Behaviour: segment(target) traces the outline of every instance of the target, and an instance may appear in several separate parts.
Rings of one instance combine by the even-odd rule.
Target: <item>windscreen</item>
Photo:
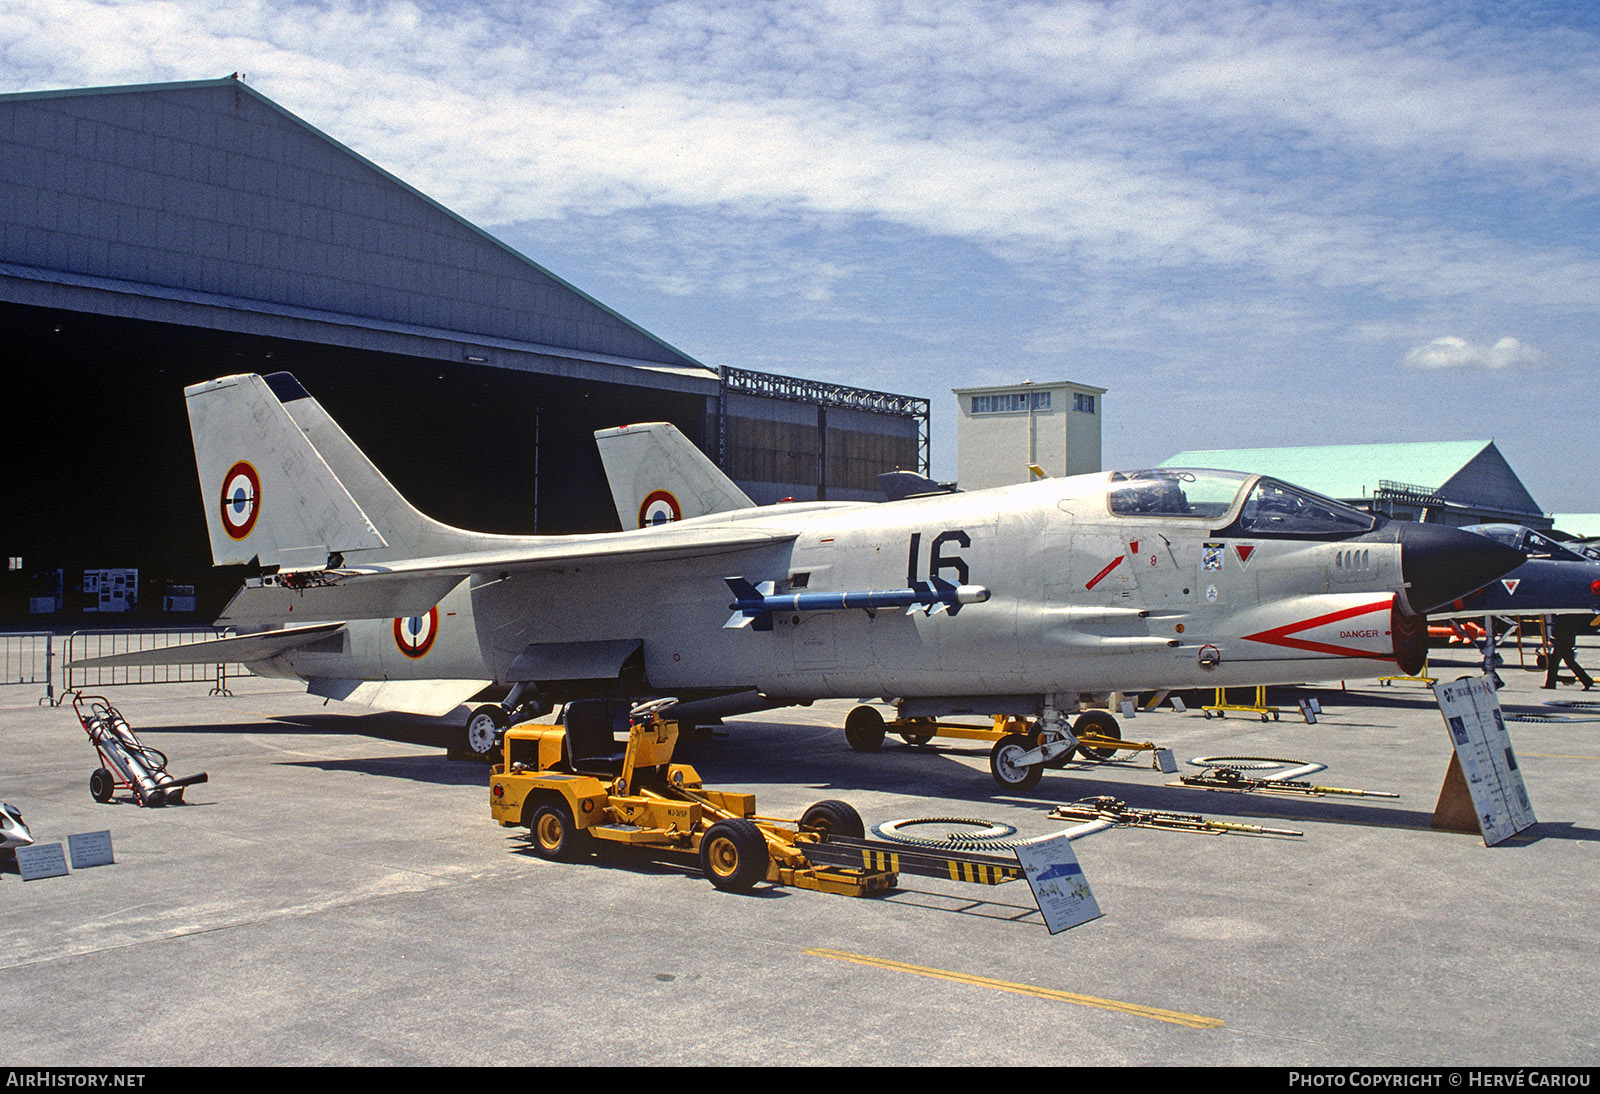
[[[1345,504],[1264,476],[1257,483],[1244,502],[1236,527],[1245,535],[1270,535],[1311,536],[1337,534],[1357,534],[1371,530],[1376,525],[1372,515]]]
[[[1108,503],[1111,513],[1120,516],[1200,517],[1214,520],[1229,511],[1249,476],[1237,472],[1179,469],[1152,469],[1133,472],[1117,472],[1112,475],[1108,490]]]

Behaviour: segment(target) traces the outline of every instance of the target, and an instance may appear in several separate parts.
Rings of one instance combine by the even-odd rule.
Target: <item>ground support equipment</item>
[[[1217,834],[1242,834],[1272,836],[1299,837],[1304,834],[1300,831],[1212,820],[1193,814],[1137,809],[1114,797],[1099,796],[1059,806],[1048,815],[1052,818],[1070,820],[1107,827],[1143,827]]]
[[[960,849],[940,850],[892,842],[830,835],[820,841],[804,845],[804,853],[811,862],[929,877],[979,884],[996,885],[1023,878],[1024,873],[1016,858]]]
[[[491,768],[490,813],[501,826],[527,825],[534,853],[551,860],[571,860],[604,842],[697,856],[705,876],[719,889],[743,892],[761,880],[827,892],[860,896],[892,889],[897,879],[892,871],[811,861],[805,851],[831,834],[860,837],[865,831],[858,813],[846,803],[828,800],[813,804],[797,822],[755,815],[755,795],[708,790],[692,767],[671,762],[680,726],[660,715],[666,702],[646,704],[627,714],[627,747],[618,754],[610,705],[602,701],[569,704],[563,725],[526,724],[509,729],[503,739],[503,761]]]
[[[1377,682],[1384,687],[1395,682],[1417,682],[1429,687],[1436,682],[1436,678],[1432,677],[1428,670],[1427,658],[1425,657],[1422,667],[1416,675],[1393,675],[1380,677]],[[1486,654],[1486,659],[1492,657],[1496,664],[1500,663],[1498,657],[1494,656],[1492,650]]]
[[[846,717],[845,730],[850,747],[858,751],[877,751],[889,731],[916,748],[938,738],[960,739],[991,743],[990,770],[997,784],[1008,790],[1025,791],[1037,785],[1046,767],[1061,767],[1075,757],[1098,762],[1112,761],[1118,751],[1162,752],[1162,747],[1151,742],[1123,741],[1119,722],[1108,710],[1084,709],[1071,724],[1070,735],[1064,729],[1053,734],[1041,730],[1040,721],[995,714],[991,725],[950,722],[924,717],[885,720],[875,707],[858,706]]]
[[[143,744],[119,712],[102,696],[88,696],[74,692],[71,697],[74,712],[97,751],[101,765],[90,776],[90,793],[97,802],[108,803],[119,789],[130,789],[137,804],[150,807],[182,803],[185,787],[209,780],[204,772],[181,779],[175,778],[167,772],[168,757],[158,750]]]
[[[1179,777],[1179,784],[1187,787],[1236,792],[1257,792],[1312,796],[1343,796],[1399,798],[1397,793],[1315,785],[1297,779],[1257,779],[1248,777],[1239,769],[1228,767],[1212,767],[1203,771],[1198,775],[1184,775]]]
[[[1202,706],[1202,715],[1208,719],[1214,714],[1218,717],[1224,717],[1227,711],[1258,714],[1262,722],[1279,720],[1279,708],[1266,706],[1266,686],[1258,686],[1254,688],[1255,700],[1253,704],[1231,704],[1227,703],[1226,688],[1215,688],[1215,701],[1212,705]]]

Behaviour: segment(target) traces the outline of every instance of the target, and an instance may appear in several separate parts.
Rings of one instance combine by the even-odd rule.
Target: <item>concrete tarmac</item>
[[[12,866],[0,875],[0,1010],[7,1018],[0,1063],[12,1066],[609,1064],[1593,1066],[1600,1058],[1600,869],[1600,692],[1542,691],[1512,649],[1501,696],[1538,825],[1501,846],[1429,826],[1451,749],[1431,690],[1415,682],[1272,691],[1281,719],[1146,712],[1123,724],[1124,738],[1160,742],[1178,754],[1288,757],[1327,764],[1312,782],[1399,793],[1399,799],[1285,798],[1174,788],[1143,753],[1053,770],[1028,794],[1002,793],[989,778],[987,745],[956,741],[913,749],[892,736],[879,753],[850,752],[840,730],[849,702],[742,717],[679,750],[713,788],[754,791],[763,815],[793,816],[823,797],[850,801],[872,825],[902,818],[973,817],[1013,825],[1024,838],[1060,830],[1049,809],[1086,796],[1111,795],[1131,805],[1304,831],[1297,839],[1120,828],[1073,843],[1104,917],[1052,937],[1023,882],[988,888],[905,876],[895,894],[858,900],[761,884],[744,896],[715,891],[689,862],[611,851],[582,864],[547,863],[488,817],[486,767],[446,756],[460,722],[326,706],[282,682],[244,679],[224,698],[197,684],[110,688],[107,695],[177,776],[208,772],[181,807],[138,808],[124,790],[108,805],[89,796],[96,754],[69,707],[38,706],[32,690],[0,687],[0,798],[20,808],[41,844],[109,829],[116,863],[25,882]],[[1432,671],[1445,680],[1473,672],[1469,659],[1436,656]],[[1311,694],[1324,708],[1316,725],[1303,722],[1292,700]]]

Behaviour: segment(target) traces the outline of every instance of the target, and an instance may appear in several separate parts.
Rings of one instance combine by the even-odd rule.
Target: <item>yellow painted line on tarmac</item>
[[[811,948],[803,951],[806,955],[826,958],[1024,995],[1104,1009],[1198,1029],[1220,1029],[1226,1024],[1220,1019],[1018,983],[829,949]]]

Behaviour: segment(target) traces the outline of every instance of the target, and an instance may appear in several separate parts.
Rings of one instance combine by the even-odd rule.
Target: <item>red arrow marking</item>
[[[1090,580],[1085,586],[1086,590],[1090,590],[1104,578],[1123,561],[1125,556],[1119,555]]]
[[[1335,656],[1392,661],[1396,659],[1393,654],[1378,654],[1364,650],[1293,638],[1289,635],[1378,611],[1391,612],[1393,604],[1392,599],[1363,606],[1347,609],[1245,636],[1242,639]]]

